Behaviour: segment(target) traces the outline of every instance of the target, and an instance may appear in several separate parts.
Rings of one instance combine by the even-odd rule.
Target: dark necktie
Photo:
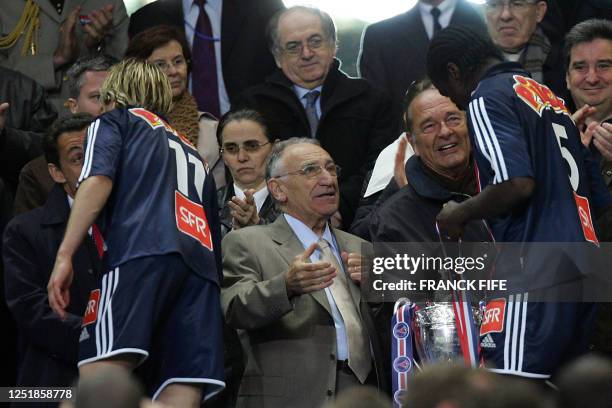
[[[208,112],[219,118],[220,113],[216,65],[215,49],[211,23],[204,7],[206,0],[194,0],[199,7],[199,13],[193,40],[192,53],[193,66],[192,73],[192,88],[199,110]]]
[[[315,91],[311,91],[304,95],[306,102],[305,112],[310,126],[311,136],[313,138],[315,138],[319,120],[317,115],[316,108],[316,101],[321,92],[316,90]]]
[[[437,7],[433,7],[435,8],[432,8],[431,13],[433,17],[433,28],[434,28],[433,32],[433,36],[435,36],[442,28],[441,23],[440,25],[439,19],[441,12]]]

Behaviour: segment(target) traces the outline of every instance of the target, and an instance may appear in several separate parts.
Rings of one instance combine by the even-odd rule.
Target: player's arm
[[[472,220],[490,218],[509,213],[513,210],[521,205],[529,199],[533,193],[535,187],[535,183],[533,179],[529,177],[517,177],[498,184],[489,185],[477,195],[461,203],[451,201],[447,203],[437,217],[438,224],[443,233],[453,239],[458,238],[461,234],[466,223]]]
[[[521,108],[515,104],[523,102],[509,95],[489,94],[472,99],[469,106],[470,131],[475,135],[474,140],[475,153],[482,158],[482,165],[487,168],[490,178],[484,182],[487,186],[478,194],[460,204],[452,201],[446,204],[437,217],[438,224],[443,233],[449,237],[455,239],[461,236],[465,223],[472,220],[495,217],[503,214],[507,214],[530,198],[535,187],[530,152],[526,143],[524,124],[516,112]]]
[[[54,268],[48,284],[49,301],[51,308],[64,319],[66,315],[65,309],[69,303],[69,289],[73,278],[72,258],[80,244],[107,201],[113,186],[111,178],[104,176],[90,176],[81,183],[77,191],[68,222],[64,238],[58,250]]]
[[[72,257],[81,243],[87,232],[98,216],[105,204],[109,196],[112,189],[113,183],[109,177],[103,176],[90,176],[81,183],[77,191],[68,222],[65,235],[58,251],[58,256],[67,256]]]

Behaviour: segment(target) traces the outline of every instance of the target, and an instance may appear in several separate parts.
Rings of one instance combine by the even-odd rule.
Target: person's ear
[[[267,181],[267,186],[270,193],[277,202],[281,203],[285,203],[287,200],[287,195],[281,182],[277,178],[273,178]]]
[[[78,104],[75,98],[68,98],[65,103],[64,106],[69,109],[72,114],[76,114],[78,111]]]
[[[54,181],[55,182],[59,184],[63,184],[67,182],[67,181],[63,173],[60,168],[55,165],[56,164],[49,163],[48,166],[48,170],[51,177]]]
[[[273,55],[276,65],[279,69],[281,69],[280,50],[277,50],[277,52],[273,53]]]
[[[547,11],[547,2],[545,1],[538,1],[536,4],[536,19],[537,23],[540,23],[543,19]]]
[[[447,65],[447,71],[449,79],[451,79],[455,81],[460,81],[461,79],[461,72],[459,68],[455,63],[449,62]]]

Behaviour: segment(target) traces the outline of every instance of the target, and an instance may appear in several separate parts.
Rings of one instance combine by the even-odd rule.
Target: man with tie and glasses
[[[487,0],[484,7],[486,22],[489,34],[494,44],[500,49],[507,60],[520,63],[531,75],[533,79],[548,86],[555,94],[566,101],[570,101],[565,82],[565,74],[563,66],[562,41],[552,42],[547,36],[540,25],[548,9],[546,1],[538,0]]]
[[[396,137],[395,128],[388,98],[362,79],[350,78],[339,69],[340,63],[336,58],[336,29],[333,21],[327,13],[315,8],[296,6],[277,13],[270,21],[268,27],[269,46],[279,69],[263,83],[247,90],[232,107],[248,107],[260,111],[268,124],[272,139],[286,140],[291,137],[309,137],[317,139],[334,160],[344,169],[339,179],[340,191],[340,201],[339,212],[333,216],[334,225],[348,228],[354,215],[359,199],[362,183],[367,171],[371,169],[379,151]]]
[[[464,25],[485,33],[486,28],[482,17],[473,5],[466,0],[419,0],[415,6],[408,11],[368,26],[363,33],[358,63],[360,76],[387,93],[393,101],[393,118],[399,130],[401,127],[402,101],[405,93],[411,83],[422,78],[426,74],[425,55],[430,41],[439,30],[450,25]]]
[[[267,162],[266,177],[268,189],[283,213],[272,224],[241,229],[227,234],[222,244],[224,277],[222,293],[222,305],[227,323],[238,330],[246,358],[246,367],[238,395],[238,407],[317,407],[334,398],[337,392],[359,384],[380,385],[379,346],[367,305],[362,302],[359,286],[361,275],[361,251],[369,249],[365,241],[332,227],[329,220],[337,210],[339,198],[338,180],[340,168],[316,140],[293,138],[274,145]]]

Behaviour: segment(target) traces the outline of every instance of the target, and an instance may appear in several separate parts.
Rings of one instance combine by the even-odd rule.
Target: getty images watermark
[[[365,300],[371,302],[393,302],[405,296],[415,302],[424,301],[449,301],[453,291],[469,292],[471,299],[491,299],[497,297],[506,297],[512,294],[529,292],[530,300],[548,302],[568,301],[573,302],[612,302],[612,274],[608,273],[612,258],[612,244],[603,243],[598,247],[588,243],[492,243],[488,242],[466,243],[433,242],[429,243],[375,243],[371,246],[364,246],[365,264],[363,268],[361,288]]]

